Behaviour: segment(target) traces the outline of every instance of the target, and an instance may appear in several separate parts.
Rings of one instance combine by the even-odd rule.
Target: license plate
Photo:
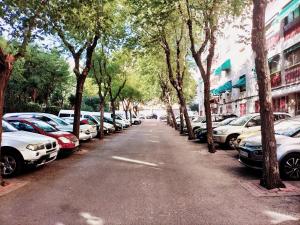
[[[49,157],[50,158],[54,157],[58,154],[55,152],[53,153],[51,153]]]
[[[244,151],[240,150],[240,155],[244,157],[247,157],[248,159],[248,153]]]

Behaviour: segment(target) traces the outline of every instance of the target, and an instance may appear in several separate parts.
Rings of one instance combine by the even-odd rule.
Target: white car
[[[84,119],[80,119],[80,130],[84,131],[85,137],[79,140],[88,140],[96,137],[98,133],[97,128],[97,127],[94,123],[93,125],[89,124],[83,123]],[[64,118],[65,121],[73,125],[74,121],[74,118],[70,117],[68,118]],[[89,121],[86,122],[89,123]]]
[[[2,156],[1,160],[4,167],[2,172],[4,176],[10,177],[16,175],[21,172],[24,165],[33,165],[38,166],[46,164],[51,162],[55,160],[57,156],[59,148],[57,141],[53,138],[38,134],[23,131],[19,131],[11,125],[5,121],[3,121],[2,124],[3,131],[2,136],[2,141],[1,146]]]
[[[294,180],[300,180],[300,121],[291,119],[283,121],[275,125],[275,136],[277,148],[277,159],[279,164],[280,170],[281,175],[286,178]],[[261,140],[261,135],[257,135],[245,139],[239,146],[239,161],[248,167],[255,169],[262,169],[263,157],[262,147]]]
[[[233,121],[228,125],[215,128],[213,132],[213,137],[215,142],[220,144],[224,144],[228,148],[234,149],[236,145],[236,140],[239,135],[244,133],[249,132],[259,131],[261,128],[261,123],[260,114],[258,113],[253,113],[255,114],[250,114],[240,117]],[[282,119],[286,119],[291,117],[289,114],[285,113],[278,112],[274,113],[274,120],[276,121]]]
[[[35,118],[43,121],[46,122],[59,130],[72,133],[73,131],[73,125],[54,115],[53,114],[43,113],[27,112],[29,113],[9,113],[5,114],[3,118],[13,117],[28,118]],[[79,140],[86,140],[91,139],[91,135],[90,132],[86,126],[80,126]]]

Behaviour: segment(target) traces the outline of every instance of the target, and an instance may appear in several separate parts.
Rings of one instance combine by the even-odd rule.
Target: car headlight
[[[26,148],[32,151],[36,151],[44,149],[44,145],[42,144],[30,144],[26,146]]]
[[[223,134],[227,133],[227,130],[218,130],[217,133],[218,134],[222,135]]]
[[[59,137],[58,139],[64,143],[67,144],[65,143],[69,143],[72,142],[68,139],[64,137]]]

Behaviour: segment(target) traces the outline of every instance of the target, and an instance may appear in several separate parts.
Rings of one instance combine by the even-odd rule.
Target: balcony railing
[[[285,40],[294,30],[299,29],[300,21],[300,17],[297,17],[295,20],[288,24],[283,27],[284,31],[284,34]]]
[[[297,65],[290,68],[285,71],[285,76],[286,84],[288,84],[295,83],[300,81],[300,64]]]

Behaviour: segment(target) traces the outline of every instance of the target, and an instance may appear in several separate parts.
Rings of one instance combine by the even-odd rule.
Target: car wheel
[[[138,121],[134,121],[134,125],[138,125]]]
[[[226,140],[226,143],[225,144],[227,148],[231,149],[235,149],[235,142],[237,138],[239,135],[237,134],[231,134],[233,135],[229,135]]]
[[[193,133],[196,134],[196,131],[201,127],[194,127],[193,129]]]
[[[280,169],[281,175],[285,178],[292,180],[300,180],[300,154],[296,153],[292,153],[288,155],[281,161],[280,165]]]
[[[20,173],[22,169],[23,165],[23,161],[19,155],[12,153],[3,153],[3,155],[1,161],[3,164],[3,166],[2,175],[6,177],[11,177],[16,175]]]

